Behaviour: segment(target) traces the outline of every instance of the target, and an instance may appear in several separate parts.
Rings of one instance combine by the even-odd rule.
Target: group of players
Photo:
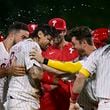
[[[21,22],[16,22],[9,27],[7,37],[0,42],[0,87],[0,110],[61,110],[110,110],[110,99],[109,76],[110,78],[109,71],[110,73],[109,66],[109,51],[110,47],[109,44],[110,36],[110,32],[108,28],[100,28],[92,30],[86,26],[79,26],[75,27],[68,32],[67,29],[65,20],[61,18],[54,18],[49,20],[48,24],[39,25],[37,24],[25,24]],[[71,41],[66,41],[65,38],[66,36]]]

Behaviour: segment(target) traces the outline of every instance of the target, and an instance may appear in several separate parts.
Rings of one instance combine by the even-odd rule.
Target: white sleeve
[[[34,43],[31,42],[26,49],[26,45],[25,48],[25,64],[27,71],[29,69],[34,65],[35,65],[41,68],[41,67],[40,63],[33,59],[33,60],[30,59],[29,52],[31,52],[32,48],[35,48],[36,50],[41,52],[40,48],[38,44]]]

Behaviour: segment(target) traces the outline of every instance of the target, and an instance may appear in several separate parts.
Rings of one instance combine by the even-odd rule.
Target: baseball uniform
[[[63,82],[62,80],[62,86],[60,86],[53,90],[51,90],[51,86],[47,84],[46,83],[46,82],[42,84],[45,90],[44,94],[41,98],[41,110],[68,110],[69,108],[70,100],[69,102],[70,95],[69,86],[70,88],[70,83],[68,82]],[[63,61],[72,61],[78,59],[78,54],[77,50],[74,49],[72,44],[71,43],[67,43],[61,50],[60,48],[53,46],[49,47],[46,51],[43,52],[43,56],[46,58],[47,58]],[[44,72],[44,74],[48,75],[48,77],[55,77],[50,73],[48,72]]]
[[[36,94],[38,90],[32,87],[29,81],[28,76],[26,73],[24,76],[12,76],[9,84],[9,87],[7,99],[7,109],[10,110],[38,110],[40,108],[39,101],[39,96]],[[11,60],[16,59],[16,64],[20,65],[24,65],[26,69],[27,70],[28,70],[35,65],[39,67],[41,67],[41,66],[37,61],[33,60],[31,60],[29,56],[29,52],[34,48],[41,52],[39,45],[31,39],[27,39],[25,40],[20,42],[15,45],[11,48],[10,55],[10,61],[13,61]]]
[[[85,71],[84,73],[83,69],[87,71],[88,71],[89,74],[94,75],[92,74],[96,73],[96,96],[98,97],[99,103],[98,110],[109,110],[110,108],[110,83],[109,81],[110,77],[109,72],[110,74],[110,67],[109,69],[110,62],[109,58],[110,56],[110,52],[108,51],[110,47],[110,45],[107,45],[103,47],[98,49],[91,54],[88,58],[88,59],[81,70],[80,71],[80,72],[85,74]]]

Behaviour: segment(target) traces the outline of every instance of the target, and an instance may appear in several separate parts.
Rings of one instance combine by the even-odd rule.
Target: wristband
[[[79,96],[79,93],[73,93],[74,86],[75,85],[71,83],[70,87],[70,91],[71,95],[70,102],[75,103],[76,103],[77,100]]]
[[[48,59],[44,58],[43,63],[44,64],[46,64],[47,66],[48,62]]]

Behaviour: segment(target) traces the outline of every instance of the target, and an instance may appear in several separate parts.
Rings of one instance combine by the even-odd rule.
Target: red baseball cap
[[[49,20],[48,24],[50,25],[48,26],[53,26],[54,27],[58,30],[65,30],[66,28],[66,21],[64,19],[60,18],[54,18],[50,20]]]

